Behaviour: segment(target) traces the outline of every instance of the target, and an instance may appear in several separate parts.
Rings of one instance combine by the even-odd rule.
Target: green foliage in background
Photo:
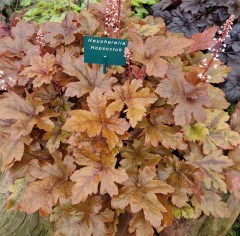
[[[25,14],[23,18],[27,21],[35,21],[41,23],[50,21],[57,22],[61,22],[65,17],[68,10],[70,10],[74,12],[80,12],[81,8],[76,4],[72,1],[64,0],[39,0],[36,4],[36,1],[30,0],[24,0],[26,1],[21,1],[21,6],[29,8]]]
[[[145,18],[148,14],[149,16],[150,6],[151,6],[157,3],[158,2],[160,1],[156,0],[131,0],[131,2],[132,8],[135,14],[136,15],[140,17],[141,18]]]
[[[21,8],[28,8],[27,12],[25,14],[24,19],[28,21],[36,21],[40,23],[49,21],[60,22],[65,18],[66,12],[70,9],[75,12],[79,12],[82,9],[87,9],[89,4],[92,3],[99,2],[99,0],[37,0],[39,1],[33,0],[21,0]],[[144,18],[149,15],[150,7],[158,2],[158,0],[131,0],[132,9],[135,15],[139,16],[140,18]]]
[[[9,23],[9,19],[10,17],[14,12],[16,4],[16,0],[0,0],[0,21],[4,23]]]
[[[6,7],[8,7],[14,4],[15,2],[15,0],[1,0],[0,3],[0,10],[2,10]]]
[[[232,230],[226,235],[229,236],[239,236],[240,234],[240,217],[239,215],[238,219],[237,219],[232,227]]]
[[[14,0],[0,0],[0,10],[2,21],[9,21],[9,17],[17,10],[20,14],[23,10],[25,13],[23,18],[27,21],[33,21],[41,23],[50,21],[57,22],[61,22],[65,17],[67,11],[70,10],[75,12],[79,12],[83,9],[87,9],[89,4],[99,2],[99,0],[18,0],[20,1]],[[150,7],[158,2],[158,0],[131,0],[131,7],[134,14],[141,18],[145,18],[150,13]]]

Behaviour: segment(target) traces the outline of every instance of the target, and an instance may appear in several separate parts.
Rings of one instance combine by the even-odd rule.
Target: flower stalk
[[[233,15],[232,14],[223,26],[222,25],[218,33],[222,36],[218,39],[215,39],[216,43],[216,45],[211,49],[213,53],[212,57],[208,63],[204,62],[204,66],[205,66],[203,73],[200,73],[198,76],[199,78],[204,79],[207,81],[211,79],[211,77],[206,76],[207,73],[210,67],[212,66],[213,62],[219,60],[218,57],[218,53],[220,52],[224,52],[225,50],[226,44],[224,44],[225,39],[229,37],[230,37],[229,33],[232,28],[233,23],[235,16]],[[214,67],[217,67],[217,64],[215,64]]]
[[[45,46],[44,37],[42,30],[43,29],[39,29],[38,33],[37,34],[36,40],[39,45],[40,53],[40,54],[43,59],[44,54],[43,56],[43,47]]]
[[[124,57],[126,58],[126,62],[128,69],[128,75],[130,78],[131,74],[131,61],[132,57],[131,59],[131,53],[129,49],[129,48],[126,47],[124,51]]]
[[[120,33],[121,19],[120,21],[121,14],[122,0],[107,0],[106,14],[105,25],[105,29],[104,34],[107,36],[112,38],[113,37],[117,36],[118,39],[120,37]]]

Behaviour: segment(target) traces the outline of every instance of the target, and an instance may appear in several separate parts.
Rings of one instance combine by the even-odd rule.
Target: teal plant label
[[[125,49],[128,45],[128,41],[126,40],[111,38],[96,37],[88,36],[84,36],[84,62],[86,63],[103,64],[105,68],[107,64],[108,65],[118,65],[122,66],[126,65],[126,59],[124,56],[124,51]]]

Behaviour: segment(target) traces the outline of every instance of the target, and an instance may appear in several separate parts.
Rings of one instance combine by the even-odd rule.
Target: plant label
[[[84,62],[87,63],[103,64],[104,66],[104,73],[106,73],[106,66],[109,65],[114,65],[125,66],[126,64],[126,59],[124,55],[124,51],[125,49],[128,45],[128,40],[126,40],[111,38],[96,37],[88,36],[84,36]]]

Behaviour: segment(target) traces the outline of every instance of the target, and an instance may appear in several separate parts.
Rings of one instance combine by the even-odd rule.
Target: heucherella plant
[[[222,82],[231,69],[216,60],[206,73],[208,80],[199,78],[200,73],[204,74],[205,65],[213,57],[211,53],[205,54],[198,50],[204,50],[215,45],[214,36],[218,28],[214,27],[186,39],[183,35],[168,31],[163,20],[152,16],[142,19],[132,16],[128,0],[123,3],[119,18],[121,27],[113,36],[129,40],[128,48],[124,50],[127,61],[126,67],[109,66],[105,75],[101,65],[84,63],[83,35],[105,37],[108,0],[100,3],[90,4],[88,10],[83,10],[78,14],[69,11],[62,23],[50,22],[38,25],[20,20],[11,30],[11,35],[0,39],[0,79],[5,86],[0,97],[0,150],[2,162],[1,171],[10,173],[7,206],[29,214],[37,212],[43,216],[49,216],[54,225],[55,235],[110,235],[134,233],[140,236],[153,235],[172,224],[174,217],[196,218],[203,214],[219,217],[229,217],[227,206],[221,199],[222,193],[230,192],[240,198],[240,188],[238,184],[240,173],[238,156],[234,155],[235,149],[240,143],[240,135],[229,126],[229,114],[224,111],[229,105],[221,90],[211,84]]]

